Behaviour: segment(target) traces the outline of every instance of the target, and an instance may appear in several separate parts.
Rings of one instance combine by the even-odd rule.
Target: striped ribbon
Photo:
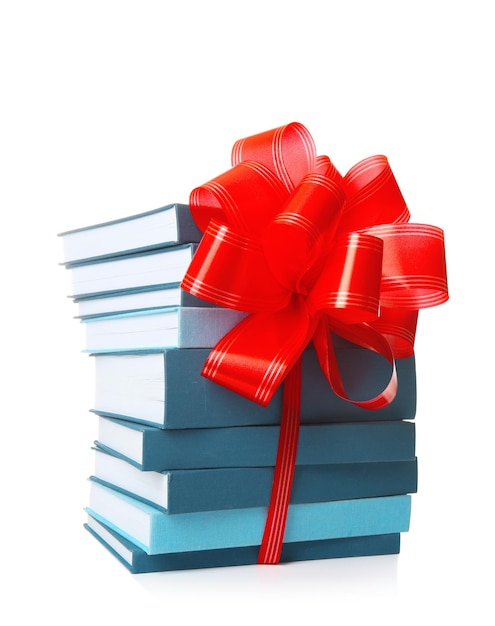
[[[218,342],[207,357],[202,375],[266,407],[280,385],[284,381],[284,403],[272,493],[258,562],[275,563],[280,557],[296,458],[299,427],[301,354],[312,340],[323,372],[336,395],[361,407],[375,411],[392,402],[397,390],[395,359],[413,354],[418,309],[439,305],[448,299],[443,231],[435,226],[409,223],[410,213],[385,155],[367,157],[342,176],[326,155],[317,155],[313,139],[303,124],[293,123],[236,141],[232,150],[232,168],[190,192],[190,210],[203,236],[182,283],[184,289],[217,305],[247,312],[247,316]],[[332,342],[333,333],[380,354],[390,362],[390,377],[376,397],[358,401],[349,397],[344,388]]]
[[[279,562],[283,543],[283,539],[296,461],[300,421],[301,376],[302,370],[301,358],[296,363],[289,373],[284,383],[283,406],[276,461],[270,502],[261,545],[258,556],[258,563],[275,564]]]

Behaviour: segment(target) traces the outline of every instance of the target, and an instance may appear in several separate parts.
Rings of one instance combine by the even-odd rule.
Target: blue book
[[[146,502],[170,514],[200,511],[269,506],[274,467],[241,467],[171,470],[164,472],[142,471],[126,461],[100,449],[96,449],[93,479]],[[340,463],[324,465],[298,465],[295,469],[290,501],[294,504],[407,494],[417,492],[417,459],[412,460],[364,463]]]
[[[267,467],[275,465],[280,426],[257,426],[172,430],[161,429],[141,424],[100,416],[98,436],[96,446],[123,458],[142,470],[166,471],[174,469],[190,469],[232,467]],[[358,422],[304,425],[300,429],[296,464],[301,465],[321,465],[339,463],[363,463],[409,460],[415,459],[415,423],[406,421]]]
[[[183,244],[138,252],[130,254],[97,259],[89,262],[66,266],[71,271],[72,292],[71,297],[75,298],[84,296],[86,297],[128,289],[149,288],[157,288],[170,283],[181,282],[197,247],[195,242],[194,244]]]
[[[267,507],[198,512],[169,515],[141,501],[91,480],[88,513],[138,546],[148,554],[178,553],[183,552],[260,545],[267,515]],[[301,504],[290,504],[284,536],[284,543],[407,532],[409,528],[411,505],[411,495],[396,496]]]
[[[64,258],[64,263],[69,267],[75,264],[105,258],[116,255],[131,254],[140,251],[149,250],[184,243],[192,243],[200,241],[202,234],[192,218],[188,205],[175,203],[157,209],[125,217],[64,232],[58,235],[63,238]]]
[[[158,287],[146,287],[116,291],[90,296],[73,298],[78,308],[79,318],[88,318],[106,315],[159,309],[172,306],[195,307],[203,306],[210,307],[214,306],[209,302],[197,297],[182,289],[179,282],[175,282]]]
[[[256,564],[260,546],[248,546],[242,547],[149,555],[142,549],[109,527],[89,515],[84,527],[92,535],[132,573],[137,574],[191,569],[248,565]],[[283,545],[280,562],[294,562],[298,561],[398,554],[400,550],[400,533],[332,539],[303,542],[287,543]]]
[[[263,407],[203,377],[201,371],[210,351],[206,349],[170,349],[161,351],[105,353],[94,354],[95,366],[95,404],[93,410],[99,414],[169,429],[279,424],[281,415],[283,390],[282,385],[267,406]],[[343,400],[334,394],[319,365],[315,350],[309,347],[303,354],[301,412],[301,423],[324,423],[334,421],[364,421],[414,419],[416,410],[416,376],[414,356],[397,360],[398,392],[391,404],[378,411],[368,411]],[[390,366],[384,359],[375,353],[342,340],[336,344],[336,352],[345,385],[350,396],[357,400],[375,396],[389,380]]]
[[[86,334],[86,351],[95,353],[112,351],[145,350],[161,348],[211,348],[230,330],[245,317],[246,313],[230,309],[215,307],[166,307],[166,308],[86,318],[81,320],[85,324]]]

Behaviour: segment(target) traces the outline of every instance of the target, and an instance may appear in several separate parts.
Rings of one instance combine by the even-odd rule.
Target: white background
[[[493,435],[492,238],[494,142],[493,113],[494,25],[488,1],[369,1],[148,1],[24,2],[20,0],[0,4],[0,128],[2,419],[2,582],[0,620],[5,624],[86,622],[94,624],[183,623],[278,623],[391,624],[448,623],[493,624]],[[451,301],[420,313],[416,348],[418,371],[417,449],[420,465],[419,493],[414,495],[411,531],[403,537],[400,556],[132,576],[82,529],[96,424],[90,413],[93,381],[90,358],[81,353],[83,338],[69,294],[69,274],[61,266],[61,231],[188,200],[189,190],[229,168],[231,144],[238,138],[298,120],[311,131],[320,154],[328,154],[343,174],[360,159],[378,153],[387,155],[415,221],[434,224],[445,229]]]

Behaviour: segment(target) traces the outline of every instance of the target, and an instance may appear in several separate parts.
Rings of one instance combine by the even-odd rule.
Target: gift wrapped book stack
[[[298,122],[235,142],[230,170],[191,192],[189,204],[174,204],[112,222],[63,233],[65,264],[72,274],[73,296],[86,329],[86,347],[95,365],[95,403],[91,410],[99,417],[86,529],[133,572],[140,572],[399,553],[401,533],[409,530],[411,496],[417,489],[415,442],[416,383],[414,341],[418,310],[447,300],[443,231],[435,227],[409,223],[409,212],[385,157],[370,157],[342,177],[327,157],[317,156],[310,133]]]

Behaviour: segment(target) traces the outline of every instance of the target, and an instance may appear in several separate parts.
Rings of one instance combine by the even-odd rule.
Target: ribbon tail
[[[258,556],[258,564],[275,564],[279,562],[281,554],[291,492],[296,461],[300,424],[301,376],[302,370],[301,357],[299,358],[288,374],[284,383],[283,406],[277,454],[270,502],[261,545]]]
[[[356,406],[370,410],[379,410],[390,404],[396,396],[398,384],[395,360],[390,344],[384,336],[366,323],[345,325],[333,320],[322,318],[319,323],[313,337],[313,341],[321,367],[335,394],[341,398],[352,403]],[[372,398],[364,400],[355,400],[349,397],[346,391],[341,377],[338,363],[331,336],[332,332],[349,341],[379,354],[390,363],[390,376],[382,391]]]

